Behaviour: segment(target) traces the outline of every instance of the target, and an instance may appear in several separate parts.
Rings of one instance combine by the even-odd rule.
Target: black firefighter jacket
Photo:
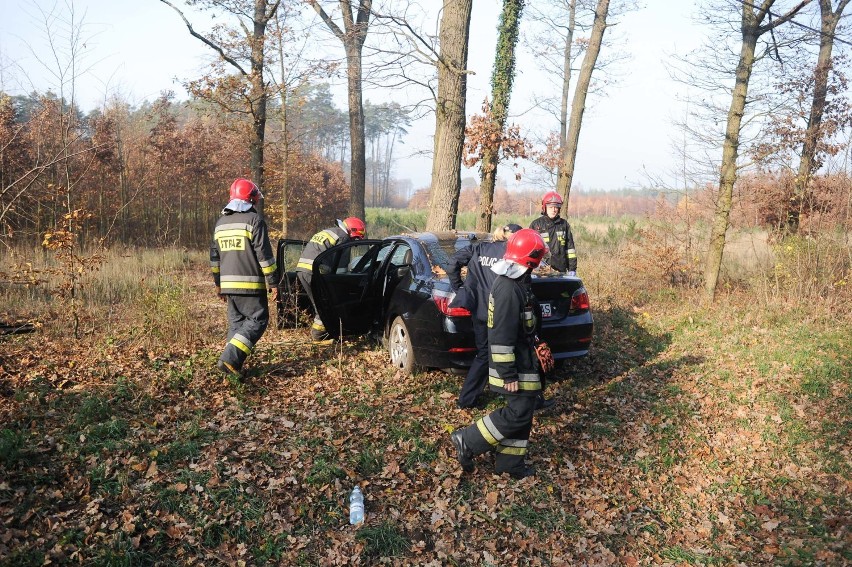
[[[549,262],[554,269],[561,272],[576,271],[577,267],[577,258],[574,241],[569,223],[562,216],[551,220],[546,214],[542,215],[531,223],[530,228],[539,232],[542,238],[549,248],[551,256]]]
[[[216,286],[221,288],[221,294],[240,295],[265,295],[268,289],[275,288],[276,263],[268,235],[267,225],[255,208],[242,212],[235,212],[225,208],[222,217],[216,222],[210,253],[211,270]]]
[[[464,306],[472,311],[475,317],[480,321],[486,322],[488,299],[491,286],[497,275],[490,269],[496,262],[502,259],[506,249],[506,241],[476,243],[459,250],[453,255],[446,271],[453,290],[458,291],[463,285],[467,297]],[[462,266],[468,266],[468,273],[465,280],[461,280],[460,271]]]
[[[536,311],[529,285],[529,274],[516,280],[500,274],[494,281],[489,298],[487,327],[490,357],[489,362],[489,384],[492,391],[504,394],[512,394],[504,389],[507,382],[518,380],[518,390],[514,395],[531,396],[539,396],[542,386],[535,362],[532,344],[537,325]]]

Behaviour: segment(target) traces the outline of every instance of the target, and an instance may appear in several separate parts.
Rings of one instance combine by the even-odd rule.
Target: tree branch
[[[345,42],[345,34],[318,3],[317,0],[306,0],[314,9],[328,27],[341,42]]]
[[[197,38],[219,53],[222,58],[233,66],[244,76],[248,76],[248,74],[236,60],[226,54],[222,48],[211,40],[196,32],[181,10],[179,9],[167,0],[159,0],[169,6],[177,12],[183,20],[191,35]]]
[[[767,31],[769,31],[790,20],[803,8],[811,2],[811,0],[802,0],[798,5],[791,9],[788,13],[765,26],[758,27],[758,34],[761,35]],[[761,7],[761,17],[756,21],[761,21],[769,7],[766,7],[766,11]],[[769,4],[771,7],[771,3],[769,0],[765,0],[764,5]]]

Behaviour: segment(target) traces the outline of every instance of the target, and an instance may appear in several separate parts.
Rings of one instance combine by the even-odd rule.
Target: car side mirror
[[[319,268],[318,269],[320,274],[322,275],[326,275],[331,273],[331,270],[329,266],[325,264],[320,264]]]
[[[407,264],[397,267],[397,275],[400,279],[405,277],[410,274],[411,270],[411,264]]]

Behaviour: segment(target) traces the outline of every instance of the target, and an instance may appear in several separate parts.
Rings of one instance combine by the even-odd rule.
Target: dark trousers
[[[229,326],[228,331],[228,341],[219,359],[239,370],[264,333],[268,325],[269,319],[268,299],[266,293],[262,295],[228,295],[227,310]]]
[[[534,396],[506,394],[507,406],[494,411],[461,430],[461,434],[467,447],[476,455],[484,453],[492,450],[496,452],[495,465],[495,472],[522,472],[526,466],[524,460],[526,456],[536,400]]]
[[[474,316],[472,320],[475,342],[477,351],[462,386],[459,396],[458,405],[462,407],[470,407],[475,405],[478,397],[482,392],[488,380],[488,373],[489,353],[487,327],[486,322],[480,320]]]
[[[312,274],[299,271],[297,274],[297,278],[301,286],[304,290],[310,301],[314,312],[314,320],[311,326],[311,337],[315,340],[323,340],[329,336],[319,314],[311,287]]]

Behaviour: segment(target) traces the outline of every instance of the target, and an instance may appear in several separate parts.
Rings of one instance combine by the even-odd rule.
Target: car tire
[[[390,355],[392,365],[399,370],[406,374],[412,374],[415,369],[413,348],[408,330],[402,317],[396,317],[391,325],[388,333],[387,348]]]

